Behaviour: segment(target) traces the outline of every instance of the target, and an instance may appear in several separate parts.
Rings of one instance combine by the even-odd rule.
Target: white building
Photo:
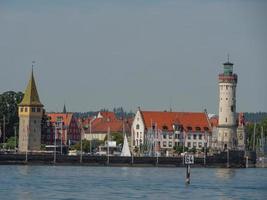
[[[147,111],[142,111],[139,109],[136,113],[135,117],[132,124],[131,133],[131,143],[132,149],[137,148],[141,151],[165,152],[171,150],[176,146],[184,146],[190,149],[194,148],[198,149],[202,149],[206,142],[208,147],[211,146],[211,130],[208,119],[206,113],[178,112],[169,112]]]

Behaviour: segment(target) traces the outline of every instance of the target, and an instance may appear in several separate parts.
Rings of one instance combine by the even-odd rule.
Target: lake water
[[[0,200],[10,200],[17,199],[28,200],[35,199],[39,200],[44,199],[114,199],[118,200],[125,199],[149,199],[153,200],[178,199],[267,199],[267,169],[219,169],[195,168],[191,169],[191,185],[185,185],[185,168],[157,168],[101,167],[73,166],[26,166],[2,165],[0,168]]]

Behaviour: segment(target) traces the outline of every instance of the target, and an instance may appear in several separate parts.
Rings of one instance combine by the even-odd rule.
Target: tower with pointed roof
[[[19,122],[19,151],[21,152],[32,151],[36,151],[40,150],[41,144],[41,124],[43,113],[43,105],[40,101],[35,81],[34,77],[33,70],[32,70],[29,82],[25,91],[23,99],[19,105],[18,104]]]

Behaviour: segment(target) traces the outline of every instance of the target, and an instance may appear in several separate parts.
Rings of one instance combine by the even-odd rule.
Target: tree
[[[112,141],[116,141],[116,143],[117,145],[122,144],[123,144],[123,138],[124,140],[123,135],[122,133],[114,132],[116,133],[111,133],[110,136],[110,140]],[[105,141],[107,141],[107,135],[104,140]]]
[[[1,131],[3,134],[3,126],[4,122],[3,120],[5,115],[5,128],[6,138],[7,138],[14,135],[14,126],[18,126],[19,121],[18,114],[18,104],[22,101],[24,93],[20,92],[8,91],[1,94],[0,95],[0,117]],[[3,135],[2,133],[2,137],[1,142],[3,139]]]

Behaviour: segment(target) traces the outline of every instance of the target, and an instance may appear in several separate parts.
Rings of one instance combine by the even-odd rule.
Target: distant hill
[[[262,121],[262,120],[267,118],[267,112],[263,112],[251,113],[246,112],[245,114],[244,112],[245,121],[247,122],[251,122],[256,123],[254,122],[258,123]]]

